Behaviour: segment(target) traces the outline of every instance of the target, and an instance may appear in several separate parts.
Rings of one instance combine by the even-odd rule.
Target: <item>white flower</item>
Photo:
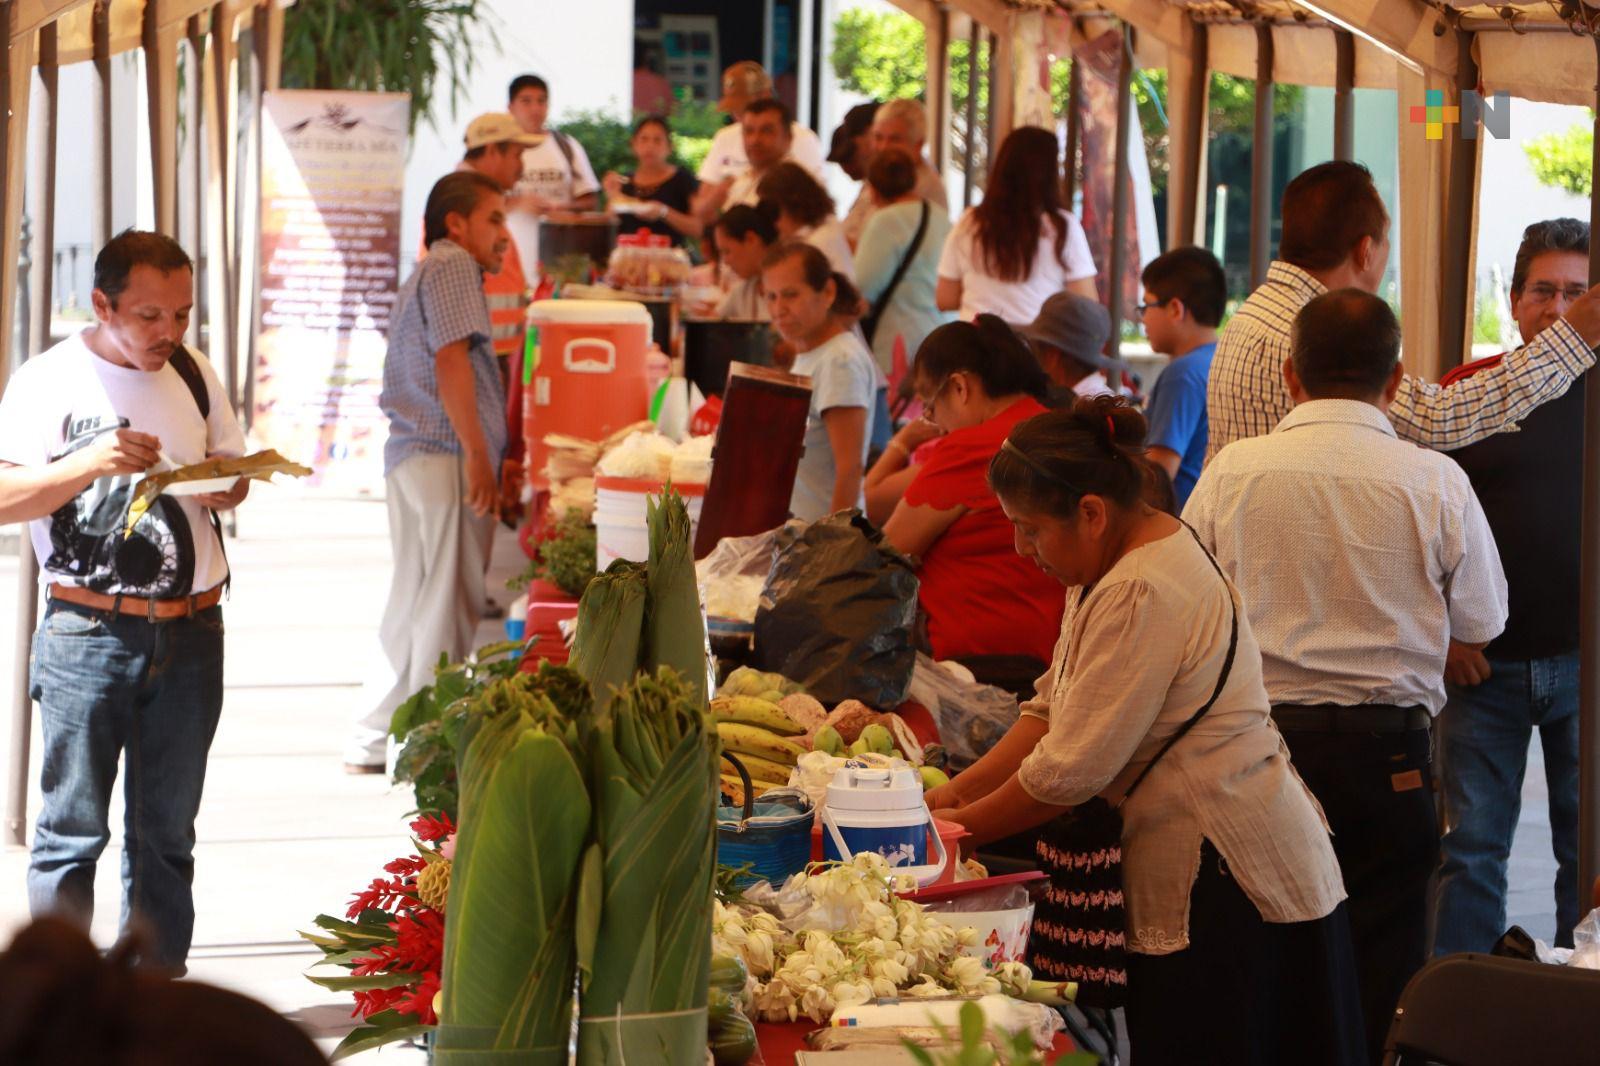
[[[1005,993],[1019,998],[1025,993],[1032,980],[1031,970],[1024,963],[1013,961],[1001,962],[994,968],[993,975]]]
[[[970,993],[979,989],[988,977],[988,972],[982,960],[967,956],[963,956],[953,959],[947,969],[948,976],[958,990],[964,993]]]

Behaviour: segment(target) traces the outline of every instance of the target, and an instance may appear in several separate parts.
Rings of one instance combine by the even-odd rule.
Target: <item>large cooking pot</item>
[[[546,273],[560,272],[562,262],[571,262],[573,256],[584,255],[592,262],[594,273],[604,272],[616,241],[618,229],[615,217],[602,212],[558,212],[543,216],[539,226],[539,260]]]

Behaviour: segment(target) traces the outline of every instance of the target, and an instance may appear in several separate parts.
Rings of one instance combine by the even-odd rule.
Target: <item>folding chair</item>
[[[1464,952],[1431,960],[1405,987],[1385,1043],[1384,1066],[1436,1063],[1446,1066],[1504,1066],[1514,1063],[1536,1063],[1547,1066],[1596,1062],[1595,1021],[1600,1015],[1600,972]]]

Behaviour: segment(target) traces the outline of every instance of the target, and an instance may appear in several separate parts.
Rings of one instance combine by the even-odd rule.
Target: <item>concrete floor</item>
[[[306,982],[302,972],[318,956],[296,937],[319,912],[341,913],[350,896],[409,846],[404,821],[411,797],[381,777],[344,775],[341,760],[350,720],[372,700],[371,686],[383,678],[375,635],[387,588],[389,551],[382,501],[327,500],[289,486],[258,486],[240,517],[239,538],[228,545],[235,576],[226,612],[228,630],[227,703],[212,753],[206,797],[199,817],[196,884],[197,917],[191,975],[255,996],[301,1024],[328,1050],[350,1029],[349,999]],[[1546,941],[1553,935],[1553,879],[1542,765],[1537,744],[1530,754],[1521,822],[1511,864],[1510,919]],[[0,944],[27,920],[24,850],[0,850]],[[116,937],[119,832],[99,868],[94,938],[107,945]],[[0,685],[9,709],[16,559],[0,555]],[[501,530],[490,585],[504,602],[503,579],[523,564],[513,536]],[[423,1060],[414,1049],[390,1047],[351,1059],[399,1064]],[[501,622],[485,622],[480,644],[500,636]]]
[[[212,751],[205,798],[198,821],[195,894],[197,914],[190,975],[255,996],[306,1027],[327,1051],[353,1026],[348,996],[324,991],[302,975],[319,954],[295,936],[320,912],[342,915],[349,898],[410,846],[404,817],[412,805],[410,792],[391,787],[384,776],[346,776],[341,763],[351,719],[387,686],[375,636],[387,589],[390,555],[383,501],[324,500],[287,486],[257,486],[240,516],[239,538],[228,545],[235,578],[225,612],[228,631],[225,710]],[[112,811],[113,841],[98,869],[93,937],[101,944],[113,942],[118,929],[121,803]],[[0,850],[0,944],[27,920],[24,850]],[[9,704],[16,565],[14,555],[0,557],[0,679]],[[510,598],[502,582],[524,562],[513,535],[501,529],[490,583],[501,603]],[[390,1047],[349,1061],[422,1062],[421,1051]],[[503,636],[503,622],[484,622],[481,644]],[[35,723],[32,811],[37,812],[38,729]]]

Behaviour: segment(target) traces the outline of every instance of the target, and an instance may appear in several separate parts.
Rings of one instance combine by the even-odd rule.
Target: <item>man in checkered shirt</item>
[[[1388,263],[1390,218],[1365,166],[1336,160],[1313,167],[1291,180],[1283,195],[1281,246],[1263,284],[1243,303],[1221,335],[1208,382],[1209,460],[1232,441],[1269,434],[1293,406],[1283,381],[1283,366],[1291,351],[1290,332],[1295,315],[1312,299],[1331,290],[1352,287],[1376,293]],[[1388,414],[1399,437],[1436,450],[1455,450],[1510,427],[1539,405],[1561,395],[1595,360],[1594,345],[1600,344],[1600,295],[1594,289],[1571,305],[1563,317],[1493,368],[1448,389],[1406,376]]]
[[[467,655],[484,606],[483,586],[496,512],[504,506],[501,472],[508,445],[505,390],[492,346],[492,327],[482,276],[498,271],[510,244],[503,189],[478,171],[457,171],[436,182],[425,207],[424,239],[428,252],[399,292],[385,360],[381,405],[391,424],[385,451],[385,482],[395,569],[379,637],[396,676],[392,688],[361,721],[345,767],[354,773],[383,772],[388,728],[394,708],[431,680],[441,652],[458,661]]]

